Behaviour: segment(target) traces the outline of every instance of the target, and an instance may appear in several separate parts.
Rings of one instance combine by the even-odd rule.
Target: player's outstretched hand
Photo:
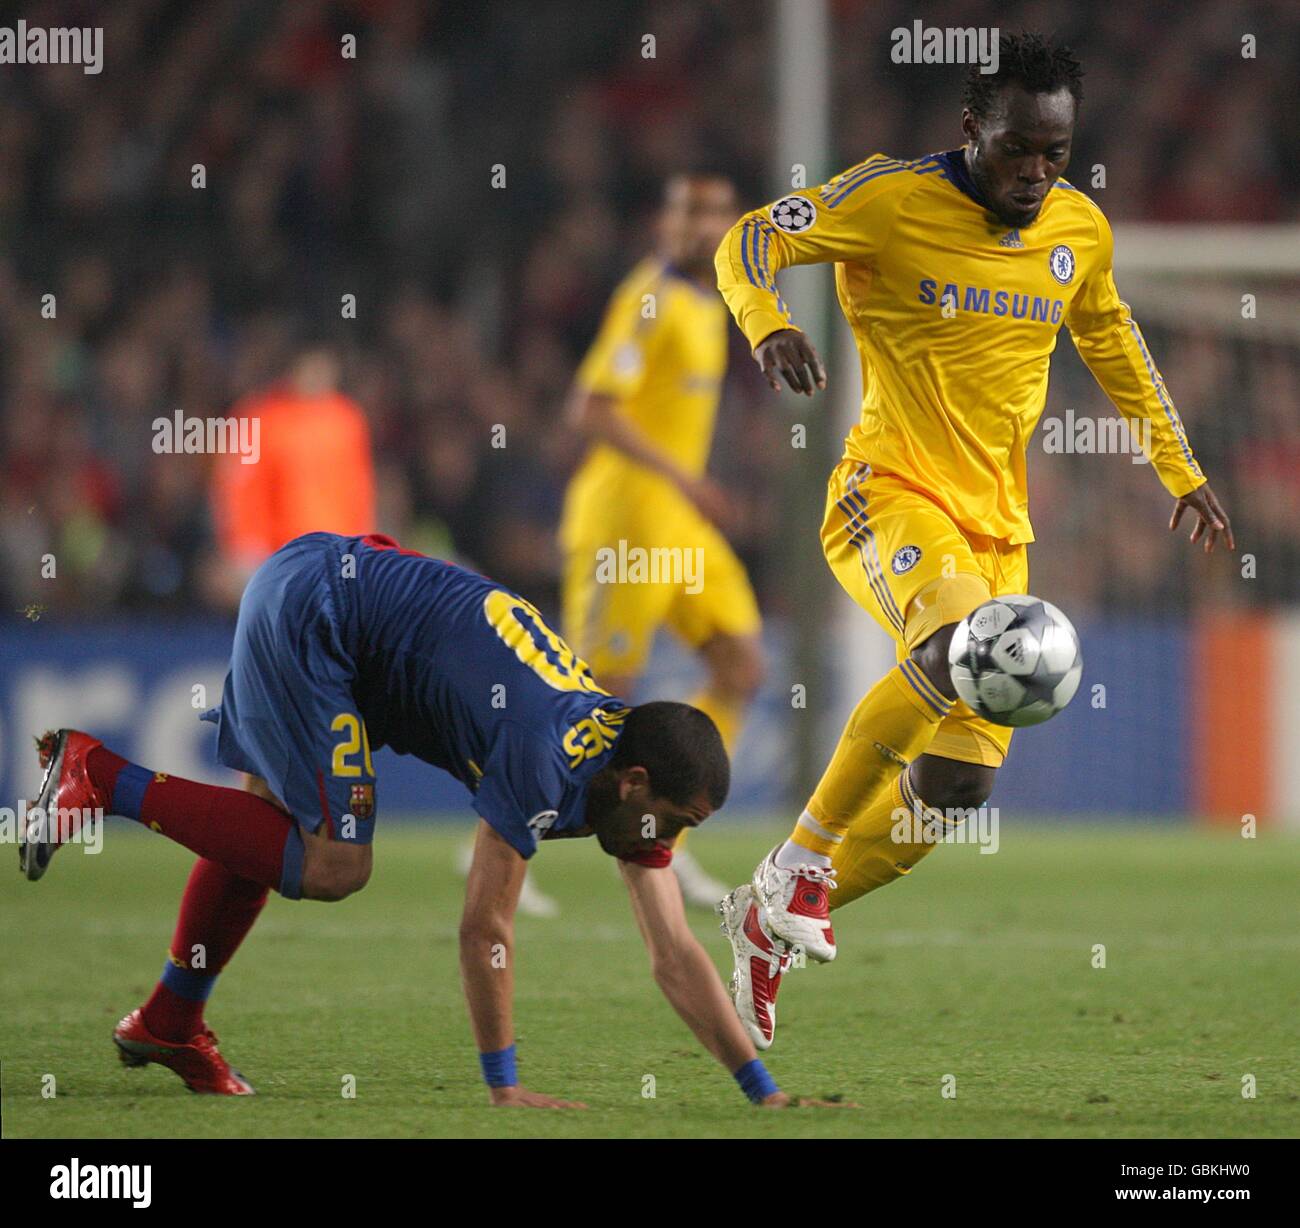
[[[859,1108],[860,1106],[854,1102],[839,1099],[833,1100],[804,1097],[792,1097],[780,1090],[766,1097],[759,1105],[764,1108]]]
[[[1235,550],[1235,541],[1229,519],[1216,496],[1207,483],[1176,500],[1169,526],[1170,531],[1176,530],[1185,513],[1190,509],[1198,518],[1190,535],[1190,542],[1194,544],[1204,537],[1204,549],[1207,554],[1212,552],[1219,537],[1223,538],[1229,550]]]
[[[780,375],[795,393],[811,396],[816,390],[827,388],[827,376],[819,355],[804,333],[797,329],[781,329],[766,337],[754,351],[754,357],[771,388],[781,392]]]
[[[492,1105],[496,1107],[525,1107],[549,1109],[586,1109],[587,1105],[581,1102],[563,1100],[531,1091],[517,1085],[490,1089]]]

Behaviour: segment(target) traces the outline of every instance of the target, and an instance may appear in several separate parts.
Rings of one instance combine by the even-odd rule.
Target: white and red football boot
[[[723,898],[716,908],[722,919],[721,927],[732,945],[734,968],[729,990],[738,1015],[747,1033],[757,1049],[766,1051],[773,1043],[776,1020],[776,1000],[782,977],[790,966],[792,955],[789,945],[774,936],[765,924],[750,884],[744,884]]]
[[[29,880],[37,880],[44,874],[55,851],[74,837],[87,817],[102,816],[111,811],[111,801],[89,778],[85,761],[89,752],[103,743],[79,730],[46,731],[37,741],[38,756],[45,773],[35,804],[27,810],[18,841],[21,871]]]
[[[786,870],[776,864],[777,847],[755,869],[752,881],[755,897],[773,934],[789,944],[802,946],[809,957],[820,962],[830,962],[836,957],[836,946],[832,926],[829,919],[829,891],[835,887],[834,870],[805,865]]]
[[[255,1090],[240,1073],[232,1068],[219,1051],[215,1034],[208,1027],[185,1043],[168,1042],[153,1036],[143,1022],[141,1010],[136,1008],[120,1021],[113,1032],[113,1039],[123,1063],[130,1067],[141,1067],[150,1063],[157,1063],[175,1072],[192,1092],[225,1095],[253,1095]]]

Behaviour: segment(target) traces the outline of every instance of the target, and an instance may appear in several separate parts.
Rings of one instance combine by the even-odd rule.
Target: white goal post
[[[1300,225],[1174,225],[1118,222],[1114,227],[1116,280],[1121,294],[1132,305],[1138,318],[1177,328],[1206,328],[1247,340],[1300,343]]]

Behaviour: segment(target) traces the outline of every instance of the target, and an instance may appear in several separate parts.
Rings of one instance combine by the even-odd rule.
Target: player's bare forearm
[[[653,976],[666,998],[706,1049],[732,1073],[757,1055],[722,985],[716,968],[689,928],[676,876],[667,868],[648,868],[625,863],[619,863],[637,921],[650,956]]]
[[[480,1052],[496,1052],[509,1046],[513,1040],[512,1004],[513,1000],[513,934],[510,928],[494,928],[463,921],[460,932],[460,970],[474,1035]]]
[[[475,1037],[480,1052],[495,1052],[511,1045],[513,1038],[512,1008],[513,994],[513,918],[526,867],[523,858],[485,822],[479,823],[459,933],[461,975]]]
[[[479,822],[460,929],[460,961],[462,980],[479,1053],[497,1057],[513,1044],[513,921],[527,862],[485,821]],[[495,1107],[582,1108],[586,1105],[531,1091],[515,1082],[490,1087],[490,1100]]]
[[[677,951],[656,962],[654,972],[656,982],[669,1002],[701,1043],[729,1072],[733,1072],[757,1056],[754,1046],[745,1033],[732,1003],[725,992],[716,968],[699,942],[691,937]]]

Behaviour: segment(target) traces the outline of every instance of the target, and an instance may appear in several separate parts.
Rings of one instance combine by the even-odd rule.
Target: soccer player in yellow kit
[[[1141,425],[1153,467],[1174,501],[1170,530],[1190,511],[1196,519],[1190,540],[1235,547],[1227,516],[1206,482],[1164,381],[1112,278],[1112,232],[1099,207],[1064,179],[1081,91],[1081,68],[1069,51],[1035,35],[1003,36],[997,74],[969,74],[962,118],[965,148],[906,161],[875,154],[814,191],[792,195],[740,219],[716,254],[718,285],[771,385],[810,395],[827,384],[823,364],[778,297],[775,274],[790,265],[834,262],[840,306],[855,335],[862,371],[864,405],[831,478],[820,539],[840,585],[897,641],[897,665],[860,701],[792,834],[720,908],[737,959],[732,996],[757,1045],[772,1043],[777,987],[793,943],[821,962],[836,955],[829,911],[907,873],[934,845],[892,839],[895,816],[914,816],[933,833],[988,799],[1013,731],[981,719],[955,697],[946,652],[956,623],[991,596],[1027,592],[1026,544],[1034,539],[1027,511],[1026,448],[1045,404],[1050,358],[1062,323],[1102,388],[1132,425]]]
[[[713,253],[739,212],[733,183],[712,174],[678,174],[668,182],[658,220],[657,252],[639,263],[615,291],[595,340],[576,375],[568,418],[590,446],[566,493],[560,536],[564,556],[563,633],[608,689],[630,695],[643,671],[657,630],[665,625],[698,654],[708,672],[707,682],[690,701],[713,718],[730,753],[735,747],[745,711],[761,681],[760,615],[746,571],[721,531],[732,516],[730,501],[705,472],[726,363],[728,318],[714,282]],[[714,907],[727,889],[708,875],[680,845],[672,863],[688,901]]]

